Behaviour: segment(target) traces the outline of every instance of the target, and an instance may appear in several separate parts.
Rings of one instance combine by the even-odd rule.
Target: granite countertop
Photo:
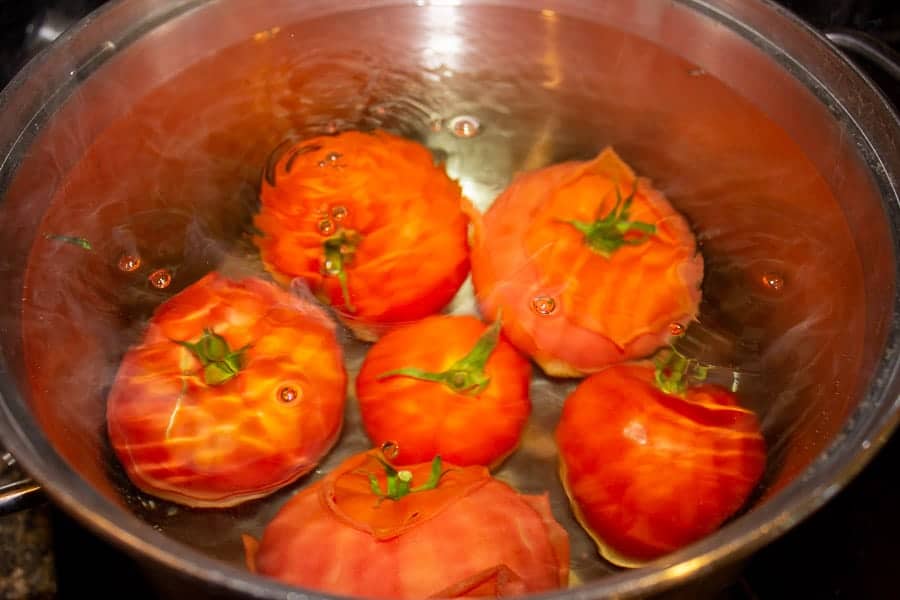
[[[0,599],[32,599],[53,598],[57,595],[50,512],[51,508],[45,504],[28,510],[5,516],[0,516]],[[20,475],[17,469],[1,465],[0,469],[5,469],[0,476],[0,485],[8,484],[16,480]]]

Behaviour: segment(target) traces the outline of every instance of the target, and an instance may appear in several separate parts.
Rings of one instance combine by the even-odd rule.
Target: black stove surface
[[[875,600],[900,598],[900,435],[896,435],[853,482],[815,514],[750,558],[729,585],[712,600],[828,599]],[[119,598],[126,589],[129,598],[160,598],[146,579],[147,575],[133,560],[83,529],[59,510],[50,506],[58,596],[64,598],[94,597],[107,591]],[[102,0],[0,0],[0,86],[4,85],[34,52],[54,37],[69,19],[76,19],[105,2]],[[818,28],[850,28],[871,34],[896,50],[900,50],[900,0],[777,0]],[[862,57],[853,57],[884,91],[900,112],[900,82],[890,78]]]

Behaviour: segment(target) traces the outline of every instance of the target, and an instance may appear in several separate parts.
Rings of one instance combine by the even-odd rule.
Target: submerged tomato
[[[373,598],[413,599],[434,597],[495,596],[554,590],[568,584],[569,545],[567,532],[553,519],[547,495],[523,496],[504,483],[491,477],[486,467],[442,465],[440,459],[395,470],[377,450],[352,456],[324,479],[291,498],[267,526],[259,543],[245,535],[248,566],[253,570],[291,585],[328,593]]]
[[[334,136],[324,136],[302,141],[284,152],[264,179],[260,194],[261,206],[254,223],[261,234],[255,238],[265,265],[283,284],[299,277],[318,296],[334,306],[340,317],[360,338],[372,341],[395,324],[419,319],[439,311],[452,299],[468,273],[467,223],[460,187],[436,164],[427,148],[417,143],[379,130],[369,133],[350,131]]]
[[[518,348],[534,358],[548,374],[556,376],[581,376],[620,361],[647,356],[670,341],[673,322],[684,326],[697,315],[704,266],[688,223],[647,180],[638,177],[612,150],[607,148],[592,161],[563,163],[518,176],[476,224],[472,250],[472,277],[478,299],[486,317],[493,320],[500,309],[504,317],[504,331]]]
[[[380,339],[368,352],[356,381],[356,389],[364,427],[376,446],[391,440],[401,449],[395,462],[402,465],[423,462],[438,454],[453,464],[495,466],[516,449],[531,408],[529,396],[530,363],[501,337],[498,322],[490,328],[474,317],[440,315],[393,330]]]
[[[734,393],[712,384],[690,385],[681,393],[658,386],[653,364],[617,364],[586,378],[566,400],[556,433],[562,480],[580,522],[595,540],[602,555],[615,564],[632,567],[678,549],[713,532],[742,507],[760,479],[767,459],[764,442],[755,413],[739,406]]]
[[[268,494],[311,470],[335,442],[342,427],[346,376],[333,324],[319,306],[293,296],[260,279],[231,280],[213,272],[181,291],[157,309],[142,340],[125,354],[108,398],[107,425],[113,448],[134,485],[149,494],[193,507],[225,507]]]

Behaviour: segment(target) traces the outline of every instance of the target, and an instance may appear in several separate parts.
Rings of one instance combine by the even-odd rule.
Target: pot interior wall
[[[77,88],[28,150],[6,194],[2,224],[9,249],[3,260],[13,288],[3,316],[6,358],[18,366],[21,388],[46,434],[60,454],[92,484],[164,532],[223,559],[240,562],[240,532],[256,533],[292,490],[230,511],[189,511],[143,496],[130,487],[107,446],[104,418],[105,395],[124,350],[139,337],[146,319],[159,304],[211,269],[262,274],[252,247],[245,241],[258,183],[270,152],[286,137],[383,126],[428,145],[475,202],[484,209],[517,172],[565,160],[590,158],[609,144],[640,174],[650,178],[692,222],[707,262],[702,313],[685,340],[730,385],[737,371],[743,401],[760,414],[772,456],[756,504],[794,478],[831,441],[857,403],[879,351],[878,327],[891,303],[893,281],[877,281],[878,259],[890,255],[890,233],[880,221],[880,197],[844,130],[810,94],[759,50],[683,7],[660,3],[621,3],[604,24],[576,19],[559,12],[494,7],[412,6],[357,11],[300,21],[302,3],[274,2],[271,14],[234,1],[231,13],[214,5],[183,15],[119,51]],[[548,435],[567,387],[535,382],[536,418],[526,434],[525,455],[512,459],[497,473],[534,491],[555,486],[555,451]],[[718,44],[739,49],[740,64],[699,64],[633,32],[710,27]],[[447,124],[457,115],[473,115],[483,125],[477,137],[458,138]],[[94,245],[92,251],[46,238],[45,233],[84,236]],[[172,272],[172,284],[162,291],[148,284],[148,274],[161,267]],[[606,573],[582,538],[587,576]],[[141,257],[141,268],[125,273],[116,266],[123,253]],[[554,509],[561,521],[574,523],[558,491]],[[362,447],[365,441],[348,433],[339,452]],[[464,290],[454,308],[462,313],[474,309]],[[518,479],[518,473],[533,463],[542,478]],[[740,82],[771,81],[754,96]],[[359,346],[351,351],[351,370],[363,354]],[[348,420],[355,419],[351,386]],[[857,225],[875,215],[865,231]]]

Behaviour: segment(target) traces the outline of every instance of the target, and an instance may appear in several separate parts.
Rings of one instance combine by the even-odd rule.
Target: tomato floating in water
[[[284,284],[299,278],[320,298],[334,307],[340,319],[360,338],[372,342],[395,324],[417,320],[439,311],[451,301],[468,274],[468,223],[460,186],[437,165],[428,149],[415,142],[377,129],[372,133],[354,131],[302,140],[282,153],[263,180],[260,195],[261,206],[253,222],[260,233],[255,240],[267,269]]]
[[[529,396],[530,363],[500,335],[500,321],[489,327],[475,317],[438,315],[392,330],[374,344],[367,354],[356,381],[356,390],[364,428],[376,446],[391,440],[399,445],[398,465],[424,462],[437,455],[454,464],[496,466],[517,447],[531,408]]]
[[[311,470],[335,443],[342,428],[347,378],[333,323],[321,307],[285,292],[276,285],[257,278],[232,280],[213,271],[163,303],[155,312],[141,341],[125,353],[107,401],[107,424],[112,446],[130,479],[145,493],[193,507],[226,507],[269,494]]]
[[[673,324],[683,325],[695,318],[700,303],[703,261],[688,223],[645,178],[639,178],[609,147],[591,161],[562,163],[519,175],[483,216],[473,215],[475,229],[471,254],[473,283],[480,306],[487,318],[493,321],[500,310],[504,316],[504,332],[519,349],[533,358],[551,376],[581,376],[618,362],[648,356],[671,341]]]
[[[264,530],[260,541],[243,536],[249,569],[291,585],[333,594],[374,598],[413,599],[435,597],[496,596],[555,590],[568,584],[569,546],[568,534],[552,517],[547,495],[524,495],[491,476],[486,467],[443,464],[440,459],[396,469],[378,449],[350,457],[321,481],[311,485],[289,500]]]
[[[721,386],[692,382],[689,375],[694,363],[667,349],[657,356],[666,359],[655,367],[650,361],[614,365],[586,378],[565,401],[556,433],[562,481],[579,521],[593,537],[601,554],[615,564],[631,567],[662,556],[698,540],[716,530],[745,504],[762,476],[766,461],[765,445],[755,413],[739,405],[735,394]]]

